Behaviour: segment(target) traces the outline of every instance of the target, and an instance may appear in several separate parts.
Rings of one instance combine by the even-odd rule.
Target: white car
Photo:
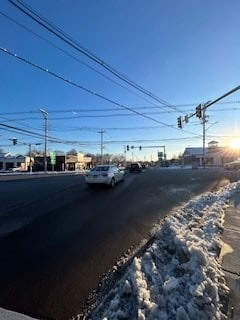
[[[22,172],[23,171],[21,167],[12,167],[14,168],[10,168],[9,171],[10,172]]]
[[[117,182],[125,180],[124,179],[124,171],[120,170],[117,166],[113,165],[98,165],[90,170],[85,176],[85,182],[91,187],[98,184],[109,185],[110,187],[114,187]]]
[[[224,168],[228,170],[239,170],[240,168],[240,160],[237,160],[227,163],[224,164]]]

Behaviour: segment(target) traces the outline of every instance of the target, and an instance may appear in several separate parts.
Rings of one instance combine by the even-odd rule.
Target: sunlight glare
[[[235,139],[231,141],[230,142],[229,144],[230,148],[235,149],[240,149],[240,139]]]

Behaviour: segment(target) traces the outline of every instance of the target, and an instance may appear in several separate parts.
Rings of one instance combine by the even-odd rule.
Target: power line
[[[193,137],[186,137],[182,138],[173,138],[155,139],[143,139],[125,140],[104,140],[104,144],[122,144],[141,143],[158,142],[164,142],[169,141],[167,142],[173,141],[171,142],[178,141],[182,141],[192,139],[192,138]],[[193,138],[193,139],[201,139],[201,138],[200,134],[199,136]],[[96,143],[100,144],[100,143],[96,141]]]
[[[65,33],[59,28],[53,25],[52,23],[42,16],[41,16],[29,6],[28,6],[21,1],[17,0],[13,1],[14,0],[8,0],[9,2],[30,18],[43,27],[63,41],[79,52],[83,54],[93,61],[101,66],[118,78],[145,95],[167,107],[173,109],[177,111],[176,107],[147,90],[118,71],[107,63],[102,59],[97,56],[84,47]]]
[[[38,65],[30,61],[11,52],[5,48],[0,47],[0,51],[1,51],[33,67],[45,72],[54,77],[65,82],[82,90],[99,98],[100,98],[121,108],[129,111],[135,114],[145,118],[147,119],[166,126],[167,127],[177,130],[179,130],[178,128],[173,125],[170,125],[163,122],[155,119],[137,111],[131,108],[117,102],[98,93],[92,90],[82,86],[57,74],[57,73],[53,72],[48,69]],[[194,135],[196,135],[197,134],[188,131],[188,133],[190,133]]]
[[[90,107],[80,108],[75,108],[75,107],[63,110],[64,109],[54,110],[49,110],[48,112],[49,114],[60,113],[72,113],[74,114],[88,112],[107,112],[116,111],[120,112],[124,111],[118,108],[105,108],[93,106],[88,106]],[[0,112],[0,116],[11,115],[35,114],[37,114],[40,112],[38,111],[31,110],[29,111],[5,112]],[[142,106],[138,107],[134,107],[135,110],[146,110],[157,109],[161,106]],[[240,101],[236,101],[219,102],[215,104],[218,105],[240,104]],[[194,103],[176,104],[176,106],[181,107],[190,107],[195,106],[199,103],[197,102]],[[232,110],[239,110],[239,108],[235,107],[231,108],[218,108],[218,112],[222,112]],[[174,110],[168,111],[167,111],[161,110],[163,111],[158,111],[159,114],[166,114],[179,112]],[[40,118],[36,118],[30,117],[32,118],[26,118],[26,120],[37,120]],[[190,110],[181,110],[182,113],[191,112],[192,110],[188,109]],[[94,107],[94,109],[91,108]]]
[[[118,144],[137,143],[147,143],[151,142],[182,141],[192,139],[202,138],[200,137],[202,136],[197,136],[195,137],[174,138],[158,139],[148,139],[128,140],[106,140],[105,139],[104,144]],[[54,143],[64,144],[71,145],[78,145],[83,147],[94,146],[99,146],[101,142],[97,141],[75,141],[67,140],[51,137],[49,135],[48,140],[49,142]],[[6,129],[5,130],[16,133],[20,133],[24,135],[35,137],[39,137],[44,138],[44,134],[39,134],[31,131],[22,129],[12,126],[7,125],[0,123],[0,127],[1,126]]]
[[[39,137],[44,137],[44,135],[38,133],[32,132],[31,131],[20,128],[19,128],[12,126],[1,123],[0,122],[0,126],[4,129],[8,131],[19,133],[30,136]]]
[[[146,101],[153,104],[153,103],[146,99],[127,87],[123,85],[99,71],[93,67],[81,60],[71,54],[65,50],[54,44],[54,43],[38,34],[35,32],[34,32],[22,24],[18,22],[14,19],[4,13],[0,11],[0,14],[12,22],[21,27],[30,33],[42,40],[46,42],[56,49],[60,51],[69,57],[86,67],[92,71],[100,75],[109,81],[110,81],[116,85],[128,91]]]
[[[192,139],[201,139],[203,135],[198,135],[194,137],[172,138],[152,139],[148,139],[120,140],[105,140],[104,143],[107,144],[119,144],[136,143],[140,143],[159,142],[182,141]],[[100,145],[100,141],[81,141],[81,142],[77,140],[66,140],[54,137],[49,136],[48,140],[52,143],[55,143],[71,145],[77,145],[87,147],[90,145]],[[41,134],[20,128],[0,123],[0,127],[1,126],[6,130],[11,132],[18,133],[24,135],[40,138],[44,138],[44,134]],[[229,138],[236,137],[233,135],[218,135],[214,134],[216,135],[208,135],[209,138]]]
[[[57,121],[64,120],[90,118],[101,118],[122,117],[129,117],[136,116],[136,114],[129,113],[125,113],[117,114],[113,113],[115,114],[103,114],[99,115],[95,114],[87,114],[70,116],[58,117],[51,117],[52,122],[53,121]],[[0,114],[0,118],[5,119],[1,122],[3,123],[7,123],[12,122],[31,128],[37,128],[32,126],[31,126],[18,122],[21,121],[38,121],[40,117],[31,117],[19,118],[11,119],[3,117],[2,115],[17,115],[17,114],[13,112],[11,113],[4,113]],[[165,112],[144,112],[143,115],[156,115],[164,113]],[[227,109],[219,109],[217,110],[221,112],[225,111],[238,110],[237,108],[229,108]],[[88,112],[99,112],[102,110],[89,110]],[[62,111],[63,114],[64,113],[70,113],[71,111],[69,110],[67,111]],[[79,110],[75,112],[87,112],[86,110]],[[167,126],[163,125],[160,127],[156,127],[159,128],[165,127]],[[112,130],[118,130],[118,128],[112,128]],[[113,109],[117,111],[123,111],[118,109]],[[135,129],[135,127],[131,127],[131,128]],[[57,113],[61,113],[61,112],[55,112]],[[53,112],[48,112],[51,113],[55,113]],[[148,128],[152,128],[150,127],[145,127]]]
[[[43,134],[41,134],[27,130],[20,128],[4,124],[0,123],[0,127],[4,127],[2,128],[4,129],[11,132],[18,133],[24,135],[34,137],[43,138],[46,136]],[[78,141],[74,141],[66,140],[54,137],[48,136],[48,140],[49,142],[67,144],[75,144],[84,146],[88,144],[89,142],[82,143]]]

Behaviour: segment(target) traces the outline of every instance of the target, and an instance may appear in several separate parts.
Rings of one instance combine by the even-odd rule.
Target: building
[[[212,141],[208,143],[208,147],[205,148],[205,165],[208,166],[223,166],[225,163],[233,161],[239,158],[239,151],[234,150],[228,147],[219,147],[218,142],[216,141]],[[186,147],[182,156],[182,161],[184,165],[192,165],[193,167],[202,166],[204,165],[204,156],[203,147]]]
[[[91,157],[85,157],[84,154],[80,153],[76,154],[78,155],[67,155],[66,158],[66,170],[80,170],[90,168],[92,160]]]
[[[54,162],[52,157],[50,156],[47,157],[47,171],[76,171],[90,168],[92,159],[90,158],[92,157],[86,157],[81,153],[76,154],[78,155],[59,155],[57,153],[54,157]],[[35,156],[34,159],[33,171],[43,171],[44,169],[44,156]]]
[[[10,153],[0,153],[0,170],[6,171],[15,168],[17,168],[21,171],[27,171],[29,167],[30,162],[30,158],[28,156],[18,155],[14,155]]]
[[[10,153],[0,153],[0,170],[7,171],[12,169],[16,169],[19,171],[44,171],[44,156],[31,156],[31,158],[28,156],[18,155],[14,155]],[[91,157],[85,157],[83,154],[79,153],[76,156],[72,155],[55,155],[53,160],[52,156],[47,156],[47,171],[63,171],[67,170],[71,171],[75,171],[83,169],[87,169],[91,167],[92,160]]]

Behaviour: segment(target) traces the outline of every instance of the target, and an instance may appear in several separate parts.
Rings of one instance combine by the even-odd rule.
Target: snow
[[[224,226],[224,213],[229,201],[236,191],[240,190],[240,182],[235,182],[214,193],[205,193],[193,199],[180,207],[174,209],[160,224],[156,225],[152,233],[153,239],[150,245],[146,246],[142,253],[135,256],[120,279],[114,285],[88,317],[92,320],[118,320],[122,319],[141,320],[169,320],[173,319],[180,320],[192,320],[227,319],[222,301],[229,293],[219,259],[219,255],[222,244],[221,236]],[[27,320],[31,318],[0,309],[0,318],[4,320]],[[112,272],[118,272],[115,265]]]
[[[91,320],[101,319],[106,320],[128,319],[149,320],[158,319],[163,320],[167,319],[190,320],[227,319],[224,310],[223,302],[229,293],[219,259],[219,255],[222,244],[221,235],[223,231],[224,213],[229,201],[235,192],[240,189],[240,182],[235,182],[215,193],[205,193],[193,199],[181,207],[175,209],[165,218],[163,222],[155,227],[153,234],[153,242],[144,251],[141,255],[136,255],[124,274],[90,315]]]
[[[0,319],[3,320],[34,320],[34,318],[31,318],[31,317],[8,310],[0,308]]]

